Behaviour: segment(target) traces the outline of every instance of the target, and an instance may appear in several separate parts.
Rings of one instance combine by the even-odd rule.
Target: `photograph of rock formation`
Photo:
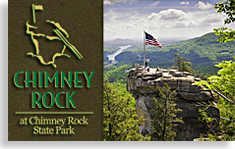
[[[235,0],[230,0],[190,1],[171,0],[167,1],[159,0],[150,0],[146,1],[140,0],[104,0],[104,28],[103,73],[103,133],[104,141],[235,141],[235,43]]]

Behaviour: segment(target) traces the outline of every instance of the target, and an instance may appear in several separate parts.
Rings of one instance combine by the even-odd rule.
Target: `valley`
[[[216,41],[219,37],[213,33],[209,33],[199,37],[175,42],[166,44],[163,43],[161,49],[155,46],[150,46],[146,45],[146,58],[149,62],[150,67],[155,68],[159,67],[164,68],[169,68],[174,65],[175,62],[174,57],[174,53],[178,53],[192,63],[192,67],[195,73],[202,75],[207,77],[217,73],[218,69],[214,65],[222,61],[227,60],[232,60],[235,55],[235,44],[233,41],[225,43],[221,43]],[[139,42],[135,42],[134,40],[129,40],[123,39],[125,40],[118,39],[118,43],[117,41],[115,45],[115,41],[111,42],[104,43],[104,68],[108,66],[108,65],[113,62],[108,59],[107,55],[112,54],[119,49],[119,45],[130,45],[132,46],[124,50],[120,54],[116,55],[115,60],[118,62],[114,65],[118,67],[122,65],[129,65],[130,67],[135,64],[143,65],[143,43]],[[126,42],[129,41],[129,43]]]

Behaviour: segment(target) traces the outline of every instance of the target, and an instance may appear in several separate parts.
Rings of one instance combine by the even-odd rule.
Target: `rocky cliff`
[[[152,98],[154,97],[159,100],[159,94],[158,96],[159,89],[163,87],[166,82],[170,86],[172,90],[176,90],[177,95],[174,101],[177,105],[177,108],[179,108],[183,111],[176,116],[181,118],[182,116],[184,123],[179,123],[176,129],[176,134],[175,140],[184,140],[191,141],[195,138],[200,137],[200,134],[204,134],[210,131],[208,127],[198,120],[198,112],[199,108],[203,108],[203,106],[196,106],[198,103],[213,100],[213,94],[209,91],[203,90],[203,87],[193,86],[192,83],[196,80],[201,80],[188,72],[180,72],[176,70],[154,69],[153,68],[148,72],[144,69],[140,67],[134,67],[128,72],[127,81],[127,89],[133,96],[136,100],[136,107],[138,116],[144,116],[145,120],[139,128],[140,133],[144,135],[152,133],[151,123],[152,115]],[[211,106],[208,110],[210,115],[215,121],[219,122],[220,117],[219,110]]]

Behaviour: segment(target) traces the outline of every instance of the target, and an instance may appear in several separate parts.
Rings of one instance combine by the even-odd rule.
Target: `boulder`
[[[212,97],[212,93],[207,91],[195,92],[196,93],[192,92],[185,92],[179,91],[178,93],[181,99],[191,100],[193,101],[197,101],[201,102],[211,100],[209,99],[213,99]]]
[[[176,97],[174,100],[178,108],[182,109],[182,112],[177,114],[177,117],[182,117],[184,123],[179,123],[175,130],[177,134],[174,140],[191,141],[195,138],[201,137],[199,136],[208,132],[208,128],[204,124],[198,120],[199,109],[204,107],[195,106],[201,102],[206,102],[213,99],[213,94],[209,91],[203,90],[203,87],[195,86],[191,84],[196,80],[200,80],[199,78],[195,78],[191,73],[187,72],[180,72],[176,70],[171,70],[161,69],[157,71],[146,72],[143,68],[140,73],[136,68],[132,68],[128,75],[127,80],[127,90],[132,94],[136,101],[136,108],[138,116],[142,116],[146,119],[139,128],[139,132],[144,135],[148,134],[153,132],[151,125],[151,120],[153,119],[152,108],[152,101],[153,97],[159,100],[159,89],[163,87],[165,83],[172,88],[171,89],[176,91]],[[220,118],[219,111],[217,108],[211,107],[208,110],[211,116],[214,120],[218,122]]]
[[[161,77],[166,78],[171,78],[173,76],[171,74],[167,73],[163,73],[163,76]]]

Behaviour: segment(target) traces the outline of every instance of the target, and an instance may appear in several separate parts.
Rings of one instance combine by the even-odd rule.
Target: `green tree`
[[[195,71],[189,66],[192,66],[192,63],[187,61],[189,60],[183,57],[178,53],[174,53],[175,61],[174,67],[173,65],[171,68],[176,68],[180,71],[186,71],[191,72]]]
[[[175,91],[172,92],[170,87],[166,84],[165,84],[163,88],[159,90],[160,99],[158,100],[155,98],[153,98],[153,115],[154,119],[150,122],[152,122],[152,126],[154,133],[152,134],[152,138],[153,137],[160,141],[173,141],[176,134],[175,129],[179,122],[183,122],[181,118],[176,118],[176,114],[179,112],[182,112],[182,110],[176,108],[176,104],[172,101],[175,97]]]
[[[214,104],[215,107],[219,108],[220,112],[221,121],[220,130],[216,135],[210,135],[211,139],[216,139],[220,136],[221,139],[226,140],[235,140],[235,104],[234,106],[235,100],[235,61],[229,60],[231,61],[224,61],[215,66],[219,68],[218,75],[216,75],[209,77],[207,81],[203,80],[198,82],[195,82],[194,85],[202,86],[200,85],[206,86],[205,90],[206,89],[219,93],[221,92],[223,94],[219,94],[217,98],[219,99]],[[204,115],[204,119],[208,119],[205,113]]]
[[[128,97],[122,97],[111,88],[107,80],[106,79],[106,83],[103,86],[103,129],[104,141],[137,141],[150,140],[150,136],[144,136],[139,134],[139,130],[138,126],[145,120],[141,117],[138,121],[136,111],[131,104],[132,98],[130,93]]]
[[[227,18],[224,20],[224,24],[229,24],[234,22],[235,20],[235,0],[228,0],[226,1],[220,1],[220,2],[215,4],[214,7],[217,11],[218,13],[222,13],[222,12],[226,14]],[[221,37],[217,40],[221,42],[234,41],[235,39],[235,30],[231,29],[228,29],[227,27],[224,27],[220,28],[214,29],[215,34],[220,36]]]
[[[116,80],[120,80],[122,83],[126,83],[127,73],[126,74],[125,70],[129,70],[131,67],[131,65],[123,65],[121,66],[120,66],[116,68],[111,70],[104,73],[104,80],[107,79],[108,79],[108,81],[112,83],[118,81]]]
[[[213,91],[219,94],[218,101],[213,105],[220,109],[220,114],[221,120],[220,131],[216,133],[218,134],[213,135],[209,135],[209,137],[213,140],[235,140],[235,104],[234,106],[235,100],[235,62],[231,60],[229,61],[223,61],[217,65],[214,65],[219,68],[221,69],[216,73],[219,75],[216,75],[209,77],[207,81],[202,81],[196,82],[193,84],[200,86],[202,85],[206,87],[206,89]],[[225,13],[228,17],[224,20],[224,24],[229,24],[234,22],[235,20],[235,1],[233,0],[229,0],[225,1],[221,1],[221,2],[215,4],[214,7],[217,11],[219,13]],[[226,27],[224,27],[220,28],[214,29],[215,34],[221,37],[217,40],[224,43],[228,41],[234,41],[235,39],[235,31]],[[204,114],[202,119],[206,120],[208,119],[207,115],[203,110]],[[221,92],[222,94],[219,93]]]
[[[127,98],[131,96],[131,95],[127,90],[126,83],[122,83],[122,82],[123,81],[117,80],[117,82],[111,83],[109,84],[111,88],[115,91],[115,93],[119,94],[121,98]],[[135,98],[131,98],[130,104],[134,109],[136,105]]]

